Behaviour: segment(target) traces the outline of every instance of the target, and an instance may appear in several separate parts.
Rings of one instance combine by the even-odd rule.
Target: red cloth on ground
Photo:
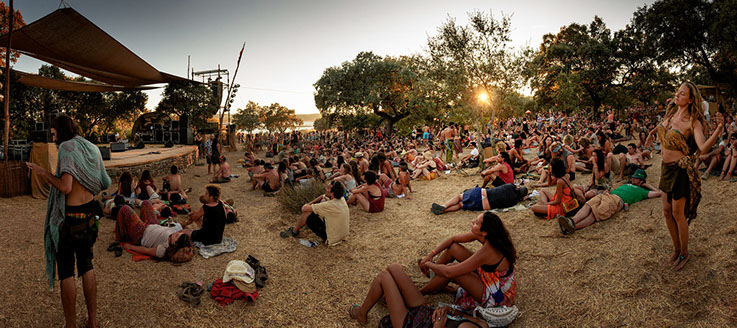
[[[132,261],[137,261],[148,260],[152,258],[151,256],[143,254],[127,249],[124,248],[126,251],[133,255]],[[121,247],[125,244],[129,244],[127,243],[121,243]]]
[[[213,284],[212,288],[210,292],[211,298],[215,299],[222,307],[234,302],[237,299],[254,301],[258,298],[258,292],[250,293],[245,293],[233,285],[229,283],[223,283],[221,279],[217,279]]]

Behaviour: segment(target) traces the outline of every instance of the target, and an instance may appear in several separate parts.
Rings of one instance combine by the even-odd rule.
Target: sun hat
[[[642,169],[639,169],[635,171],[635,172],[632,176],[632,178],[640,179],[642,180],[646,180],[647,176],[646,171]]]
[[[423,153],[423,156],[428,160],[432,160],[433,158],[433,156],[431,152],[429,151],[427,151]]]
[[[357,158],[362,158],[364,156],[362,152],[356,152],[354,156]]]
[[[256,287],[254,283],[255,271],[249,264],[241,260],[231,260],[228,264],[224,273],[222,281],[225,283],[230,282],[239,289],[244,292],[251,293],[256,291]]]
[[[271,163],[265,163],[263,166],[263,168],[269,170],[269,169],[273,169],[273,167]]]

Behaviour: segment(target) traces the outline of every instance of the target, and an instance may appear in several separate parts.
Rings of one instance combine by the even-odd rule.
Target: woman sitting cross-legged
[[[347,202],[348,205],[352,205],[357,203],[360,204],[363,209],[370,213],[376,213],[384,210],[385,198],[381,187],[377,181],[378,178],[376,173],[372,171],[367,171],[363,173],[363,178],[367,183],[350,190],[352,194],[349,198]]]
[[[480,215],[472,222],[471,231],[466,233],[454,236],[446,240],[430,254],[418,261],[419,269],[428,276],[428,269],[433,271],[436,275],[419,291],[424,295],[446,290],[450,281],[454,282],[460,286],[455,294],[455,303],[465,312],[470,313],[477,307],[485,308],[512,305],[516,291],[516,281],[514,275],[514,265],[517,258],[517,254],[508,232],[498,216],[489,212]],[[482,244],[481,248],[474,253],[460,244],[476,241]],[[436,255],[440,255],[434,263],[433,260]]]
[[[564,205],[573,207],[574,200],[579,202],[579,205],[585,202],[582,190],[572,187],[565,169],[563,161],[558,158],[554,158],[551,162],[551,183],[556,184],[556,191],[552,196],[548,190],[540,190],[540,200],[530,208],[535,215],[546,217],[549,221],[559,215],[565,216],[575,214],[575,209],[572,209],[567,212],[564,207]]]
[[[172,227],[160,226],[152,205],[147,201],[142,201],[141,206],[141,213],[140,218],[130,206],[124,205],[114,208],[114,215],[117,221],[114,232],[115,240],[125,243],[123,248],[139,253],[174,262],[185,262],[191,260],[194,254],[191,238],[191,230],[178,227]]]
[[[349,309],[349,313],[352,318],[364,323],[368,322],[368,313],[379,300],[384,298],[389,314],[381,319],[379,327],[437,327],[484,328],[489,327],[486,322],[463,313],[453,313],[456,311],[446,307],[439,307],[434,309],[426,304],[426,300],[407,274],[399,264],[392,264],[380,272],[373,281],[362,305],[353,304]],[[447,315],[461,316],[463,320],[448,320]]]

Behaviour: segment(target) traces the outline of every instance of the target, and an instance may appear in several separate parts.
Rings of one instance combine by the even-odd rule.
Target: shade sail
[[[13,70],[13,72],[18,75],[18,82],[28,86],[49,89],[66,91],[87,92],[127,91],[132,90],[147,90],[157,88],[154,86],[150,86],[128,87],[94,83],[74,81],[55,79],[27,73]]]
[[[127,87],[136,87],[144,85],[183,81],[187,79],[159,71],[138,56],[72,8],[62,8],[32,23],[13,31],[12,38],[12,49],[17,50],[24,54],[44,61],[82,76],[114,86]],[[0,45],[7,45],[7,34],[0,36]]]

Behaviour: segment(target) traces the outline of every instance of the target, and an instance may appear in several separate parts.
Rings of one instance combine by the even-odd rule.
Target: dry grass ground
[[[413,181],[412,200],[389,199],[383,214],[368,214],[352,206],[349,240],[333,248],[307,248],[290,239],[280,239],[278,232],[294,223],[296,216],[281,210],[274,199],[250,190],[246,170],[233,168],[241,177],[224,186],[224,198],[233,198],[240,213],[240,222],[226,227],[225,234],[240,242],[237,252],[209,259],[198,257],[183,265],[151,261],[133,262],[127,253],[118,259],[105,250],[112,240],[113,221],[102,219],[100,239],[94,246],[94,262],[98,285],[98,314],[101,327],[242,327],[287,326],[306,327],[361,326],[347,316],[350,303],[361,302],[371,281],[380,270],[392,262],[401,263],[419,284],[423,280],[414,262],[449,236],[467,231],[476,213],[462,211],[440,216],[433,216],[429,211],[431,202],[442,202],[481,181],[475,176],[447,175],[433,181]],[[737,326],[737,201],[737,184],[724,183],[712,178],[705,184],[698,218],[691,224],[690,243],[691,260],[681,272],[672,272],[662,264],[671,252],[671,243],[664,223],[660,200],[643,201],[608,221],[596,224],[569,237],[562,237],[555,222],[542,220],[527,211],[500,214],[512,236],[519,254],[517,269],[518,289],[516,303],[522,312],[512,327],[620,327]],[[43,224],[47,201],[19,197],[0,200],[3,221],[0,225],[0,271],[5,287],[1,290],[0,327],[58,327],[63,323],[58,284],[53,292],[48,292],[43,273]],[[255,303],[238,302],[222,308],[207,297],[196,309],[176,298],[177,285],[183,281],[194,281],[196,270],[204,270],[208,281],[221,277],[226,264],[233,259],[244,259],[250,254],[256,256],[268,270],[269,280]],[[184,186],[193,186],[193,195],[203,194],[207,167],[193,167],[183,175]],[[388,311],[379,304],[369,315],[369,326],[375,326]],[[78,279],[77,311],[80,322],[85,316],[84,301]],[[659,182],[659,158],[655,158],[656,165],[648,170],[650,184]],[[447,294],[429,297],[431,302],[452,300]],[[577,184],[591,179],[589,175],[578,175]]]

